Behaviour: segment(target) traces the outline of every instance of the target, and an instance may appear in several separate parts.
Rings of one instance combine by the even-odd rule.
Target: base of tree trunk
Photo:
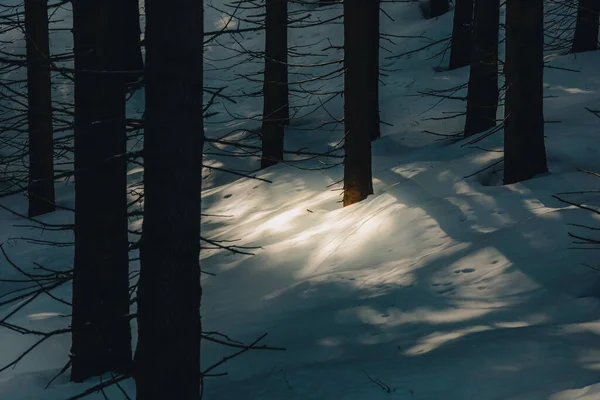
[[[429,1],[420,3],[420,6],[423,14],[426,19],[436,18],[448,12],[450,8],[448,0],[427,0]]]
[[[287,21],[288,16],[287,9],[287,0],[267,0],[265,7],[265,62],[263,90],[263,111],[262,134],[263,141],[261,167],[265,168],[283,160],[283,146],[284,126],[288,124],[290,119],[289,113],[288,68],[287,64],[288,60]]]
[[[372,5],[371,0],[344,0],[344,65],[345,69],[344,80],[344,127],[345,131],[344,148],[345,153],[344,162],[344,186],[343,205],[348,206],[363,200],[373,193],[372,172],[371,139],[378,122],[377,106],[372,101],[369,105],[368,99],[375,95],[372,85],[377,82],[371,79],[376,67],[376,59],[366,56],[372,52],[373,41],[374,37],[368,25],[364,23],[365,15],[369,15]]]
[[[545,146],[543,106],[543,78],[544,66],[543,57],[544,35],[543,30],[544,0],[506,0],[506,53],[504,69],[506,80],[504,146],[504,184],[511,184],[527,180],[548,171]]]
[[[276,164],[283,160],[284,142],[284,128],[282,124],[271,122],[264,122],[262,130],[263,138],[261,164],[261,169],[267,168]]]
[[[464,136],[468,137],[485,131],[496,126],[496,122],[499,92],[498,85],[498,50],[499,28],[499,16],[500,0],[477,0],[475,4],[475,19],[473,35],[473,60],[471,65],[467,98],[467,110]]]
[[[579,0],[577,19],[571,52],[572,53],[577,53],[590,51],[594,51],[598,49],[599,20],[600,6],[600,2],[597,0]]]

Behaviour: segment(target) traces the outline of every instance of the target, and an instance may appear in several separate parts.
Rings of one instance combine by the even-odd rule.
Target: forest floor
[[[202,312],[205,331],[219,331],[247,344],[266,332],[265,344],[285,347],[287,351],[250,351],[215,371],[229,373],[206,381],[205,399],[267,399],[362,400],[367,399],[472,400],[600,399],[600,355],[600,273],[584,265],[597,266],[598,252],[581,249],[567,233],[593,237],[596,232],[573,225],[600,226],[599,216],[558,200],[555,195],[575,203],[598,205],[600,196],[593,193],[559,194],[599,189],[600,178],[580,170],[600,171],[600,120],[584,108],[600,109],[600,52],[577,55],[548,55],[545,83],[546,138],[550,172],[523,183],[501,186],[502,131],[477,143],[424,133],[452,134],[461,130],[465,118],[433,119],[464,111],[464,102],[424,96],[423,91],[456,87],[468,82],[468,68],[448,72],[435,67],[448,64],[435,46],[407,58],[389,60],[382,56],[383,80],[381,103],[384,136],[373,144],[374,195],[360,203],[342,209],[339,182],[343,172],[340,166],[322,169],[323,163],[340,162],[335,158],[291,162],[258,172],[255,176],[272,182],[244,179],[214,171],[204,174],[202,236],[253,248],[251,256],[210,249],[202,252],[201,263],[205,274]],[[1,400],[64,399],[98,382],[71,384],[65,374],[45,388],[67,361],[71,338],[65,335],[51,338],[13,368],[0,374]],[[15,264],[32,269],[34,262],[49,268],[66,269],[72,264],[72,247],[45,247],[19,238],[70,242],[73,233],[34,230],[26,220],[0,209],[0,241]],[[436,20],[422,20],[417,3],[384,4],[391,21],[382,15],[382,32],[406,36],[426,35],[431,42],[451,34],[452,11]],[[340,98],[331,101],[328,108],[294,121],[286,133],[286,148],[323,151],[342,137],[338,127],[332,131],[311,128],[342,113]],[[68,326],[68,306],[40,297],[9,320],[32,329],[50,330]],[[0,328],[0,367],[11,361],[37,339]],[[290,41],[297,46],[327,38],[341,45],[341,26],[293,30]],[[256,168],[257,159],[207,155],[205,164],[242,170]],[[257,125],[252,121],[228,120],[207,120],[207,137],[217,137],[232,130]],[[216,106],[250,118],[260,111],[260,98]],[[382,43],[393,55],[430,43],[424,39],[399,38],[394,44]],[[202,364],[209,365],[230,353],[218,345],[204,344]],[[239,73],[207,69],[207,85],[216,87]],[[68,206],[74,203],[71,183],[57,185],[59,204]],[[0,204],[19,213],[27,212],[24,196],[1,199]],[[226,52],[214,44],[206,50],[211,65],[219,65]],[[70,211],[61,211],[39,218],[45,222],[72,222]],[[246,48],[260,47],[263,37],[259,33],[243,42]],[[0,260],[0,279],[19,276]],[[243,82],[229,84],[229,90],[251,92],[251,85]],[[340,79],[322,84],[324,92],[340,88]],[[209,10],[206,17],[219,29],[219,14]],[[0,295],[14,289],[16,284],[0,283]],[[105,391],[110,398],[124,398],[115,387]],[[69,300],[69,285],[53,293]],[[125,381],[124,389],[133,394],[133,382]],[[338,13],[340,8],[332,8],[321,17]],[[466,89],[458,89],[452,96],[464,96]],[[132,179],[142,171],[131,169]],[[105,398],[98,392],[89,399]],[[11,311],[0,307],[1,316]]]

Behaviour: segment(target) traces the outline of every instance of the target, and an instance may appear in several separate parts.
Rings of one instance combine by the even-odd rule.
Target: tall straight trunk
[[[547,164],[544,139],[543,93],[543,51],[544,37],[543,30],[544,4],[543,0],[506,0],[506,55],[505,66],[506,86],[505,109],[504,172],[504,183],[509,184],[527,180],[538,174],[547,172]]]
[[[369,64],[375,61],[366,56],[372,51],[368,25],[364,23],[364,16],[368,14],[371,0],[345,0],[343,4],[344,10],[344,65],[345,69],[344,80],[344,113],[345,129],[344,188],[343,205],[348,206],[364,199],[373,193],[372,179],[371,138],[374,127],[377,123],[377,108],[366,104],[364,100],[369,98],[371,80],[364,78],[373,73],[373,67]]]
[[[265,35],[265,59],[264,82],[264,100],[262,130],[263,137],[261,167],[265,168],[275,164],[283,159],[284,143],[284,127],[289,121],[289,117],[287,49],[287,0],[266,0]]]
[[[25,0],[25,22],[28,101],[29,151],[29,183],[28,187],[29,207],[28,215],[32,217],[55,211],[55,205],[53,155],[53,134],[51,92],[51,82],[49,52],[49,38],[47,4],[47,0]]]
[[[449,10],[449,1],[447,0],[428,0],[430,1],[429,6],[430,4],[430,18],[435,18],[440,16],[448,12]]]
[[[499,95],[498,84],[498,56],[500,0],[475,0],[474,35],[473,61],[471,65],[467,99],[467,110],[465,130],[465,137],[482,132],[495,126]]]
[[[368,81],[368,96],[365,100],[364,106],[375,108],[370,111],[375,113],[377,117],[370,130],[371,140],[375,140],[381,137],[380,126],[379,103],[379,69],[380,49],[379,45],[380,33],[380,0],[372,0],[368,5],[368,9],[365,10],[365,23],[368,30],[368,39],[370,43],[367,47],[369,51],[365,58],[371,71],[365,77]]]
[[[456,0],[454,12],[453,28],[449,66],[449,69],[452,70],[470,65],[472,52],[472,26],[473,16],[474,0]]]
[[[600,0],[579,0],[577,19],[574,37],[571,52],[573,53],[591,51],[597,50],[597,46],[599,29]]]
[[[131,83],[137,81],[143,74],[143,59],[141,50],[140,39],[141,34],[140,21],[139,0],[124,0],[123,4],[125,23],[125,30],[123,39],[126,44],[125,62],[126,70],[132,72],[127,75],[127,83]]]
[[[122,44],[123,30],[122,0],[99,0],[95,1],[73,0],[73,23],[75,66],[75,241],[72,330],[72,380],[77,382],[108,371],[123,373],[129,372],[132,360],[131,339],[129,320],[128,238],[126,176],[127,170],[126,151],[124,75],[115,71],[123,71],[125,50]]]
[[[166,8],[163,0],[146,0],[146,61],[145,78],[146,118],[144,142],[144,163],[145,203],[143,229],[140,252],[141,266],[138,290],[138,328],[139,338],[135,358],[135,377],[138,400],[190,400],[199,398],[201,381],[200,358],[200,342],[201,330],[200,309],[201,293],[199,255],[200,251],[200,226],[203,137],[203,2],[196,0],[172,0]]]

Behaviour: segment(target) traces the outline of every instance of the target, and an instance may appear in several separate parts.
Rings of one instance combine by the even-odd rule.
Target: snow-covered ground
[[[218,240],[237,240],[237,246],[259,247],[253,256],[235,255],[223,250],[204,250],[200,258],[204,270],[217,276],[204,275],[203,320],[206,330],[222,332],[246,343],[267,332],[266,343],[288,350],[249,352],[215,372],[228,372],[227,376],[206,380],[206,399],[289,399],[342,400],[362,399],[501,400],[594,400],[600,396],[600,350],[600,273],[582,265],[597,266],[598,252],[580,249],[566,233],[595,234],[569,224],[600,225],[599,216],[555,200],[556,193],[592,190],[600,186],[600,179],[577,169],[600,171],[600,121],[584,108],[600,109],[600,53],[569,56],[547,55],[551,68],[547,69],[545,110],[549,173],[518,185],[500,186],[501,164],[474,176],[465,178],[501,159],[502,132],[472,146],[423,133],[424,129],[447,135],[461,130],[464,118],[428,120],[464,110],[464,101],[446,101],[432,108],[440,99],[420,95],[423,90],[452,88],[468,81],[468,68],[450,72],[437,72],[432,68],[445,64],[438,46],[404,59],[391,60],[382,52],[383,82],[381,104],[384,136],[373,144],[375,195],[361,203],[342,209],[340,202],[341,167],[309,170],[320,165],[316,160],[276,166],[256,174],[270,183],[206,171],[203,198],[203,236]],[[0,399],[64,399],[98,382],[74,385],[64,375],[43,389],[68,360],[69,336],[53,337],[13,368],[0,374]],[[20,237],[69,242],[71,233],[33,231],[23,219],[0,209],[0,241],[16,264],[29,268],[36,262],[50,268],[68,268],[72,262],[71,247],[49,248],[15,239]],[[381,30],[399,36],[426,36],[430,39],[398,38],[381,42],[391,56],[450,35],[452,12],[435,20],[422,21],[417,3],[385,3]],[[340,127],[305,130],[342,115],[340,98],[323,109],[294,122],[286,135],[286,148],[322,150],[340,139]],[[230,95],[255,90],[249,82],[231,78],[261,70],[257,62],[223,70],[216,67],[231,64],[226,50],[212,45],[206,50],[214,70],[207,66],[207,86],[218,87],[227,83]],[[9,321],[35,329],[51,330],[68,325],[68,307],[40,297]],[[290,30],[292,46],[328,39],[335,45],[341,44],[341,25]],[[0,367],[12,360],[36,339],[0,329]],[[225,112],[206,122],[206,136],[215,137],[258,125],[255,121],[233,120]],[[217,104],[216,109],[252,118],[261,112],[260,98],[238,99],[238,104]],[[209,154],[207,164],[250,170],[257,167],[257,158],[235,159]],[[262,34],[251,34],[238,44],[226,36],[218,40],[232,48],[261,49]],[[205,344],[202,362],[207,366],[227,354],[222,347]],[[1,199],[0,204],[23,214],[27,208],[23,196]],[[207,8],[207,30],[220,29],[229,20]],[[591,193],[560,196],[574,202],[598,205],[600,196]],[[59,204],[72,205],[72,185],[57,185]],[[70,222],[73,216],[66,210],[40,218],[47,222]],[[312,85],[324,93],[340,89],[340,79]],[[14,279],[17,275],[0,260],[0,279]],[[296,100],[296,104],[327,99],[327,94]],[[339,7],[317,14],[324,19],[340,13]],[[54,292],[68,300],[71,290],[66,286]],[[326,60],[341,59],[340,52],[328,51]],[[123,398],[115,388],[106,391],[111,398]],[[0,295],[14,286],[0,282]],[[309,63],[320,57],[303,56],[300,62]],[[303,71],[291,67],[292,77],[299,78]],[[133,383],[127,380],[122,387],[133,393]],[[11,311],[4,306],[0,318]]]

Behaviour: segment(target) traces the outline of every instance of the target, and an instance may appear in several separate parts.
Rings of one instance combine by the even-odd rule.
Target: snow
[[[537,400],[600,399],[600,275],[582,264],[597,265],[595,251],[575,250],[568,232],[582,232],[569,224],[600,225],[600,217],[552,198],[557,193],[597,189],[599,179],[578,169],[600,171],[598,136],[600,121],[583,107],[599,109],[599,52],[571,56],[548,54],[550,66],[581,71],[576,73],[554,68],[545,71],[546,117],[546,132],[550,172],[527,182],[501,187],[500,165],[465,179],[502,158],[502,133],[497,133],[474,146],[423,133],[423,129],[448,135],[461,129],[465,117],[441,120],[429,119],[464,110],[464,101],[445,101],[420,95],[423,90],[452,88],[467,82],[469,69],[436,72],[433,67],[442,65],[441,44],[407,58],[388,60],[383,52],[382,121],[383,137],[373,144],[374,196],[347,208],[340,207],[341,166],[319,169],[315,160],[280,165],[255,173],[272,184],[205,170],[202,233],[213,240],[238,240],[232,244],[253,248],[254,255],[233,254],[219,249],[202,250],[202,269],[217,276],[204,275],[203,320],[205,330],[218,331],[248,343],[267,331],[267,343],[287,351],[251,351],[219,368],[228,375],[207,380],[206,399],[357,399]],[[0,374],[0,399],[62,399],[82,391],[98,381],[75,385],[62,376],[43,389],[68,360],[69,336],[53,337],[11,369]],[[32,269],[34,261],[50,268],[65,269],[72,265],[72,247],[50,248],[15,239],[21,237],[70,242],[72,233],[32,230],[21,218],[1,209],[0,241],[16,264]],[[286,135],[286,148],[321,151],[341,140],[341,125],[320,125],[342,115],[341,102],[338,97],[326,106],[293,123]],[[434,20],[422,21],[417,3],[385,3],[385,9],[393,21],[382,15],[382,31],[410,37],[423,34],[434,41],[450,35],[452,12]],[[207,48],[207,86],[229,85],[227,94],[251,93],[259,84],[231,78],[260,71],[260,60],[223,70],[217,67],[233,63],[225,58],[241,46],[225,35],[217,39],[233,51],[214,46]],[[206,122],[206,135],[213,138],[231,133],[255,145],[257,141],[240,130],[254,127],[262,106],[259,98],[248,97],[234,105],[223,102],[214,108],[222,113]],[[11,318],[12,323],[47,331],[68,326],[69,307],[40,297]],[[289,30],[292,44],[313,44],[327,36],[335,46],[341,44],[341,25]],[[6,365],[35,340],[0,328],[0,365]],[[325,94],[295,99],[294,104],[317,103],[342,86],[339,78],[302,86]],[[259,165],[256,158],[233,159],[222,155],[208,155],[204,163],[251,171]],[[395,43],[381,42],[394,55],[428,43],[427,39],[392,38]],[[221,347],[204,342],[203,364],[208,366],[228,353]],[[222,29],[230,18],[207,7],[207,27]],[[1,199],[0,204],[21,214],[27,210],[23,196]],[[72,184],[57,184],[59,204],[72,207]],[[339,14],[340,9],[291,5],[293,11],[303,7],[323,19]],[[40,218],[47,223],[72,222],[72,213],[63,210]],[[598,206],[598,194],[560,195],[575,202]],[[251,33],[242,41],[244,48],[261,50],[262,35]],[[0,260],[0,279],[14,279],[19,275]],[[290,62],[325,62],[324,57],[303,56]],[[66,284],[52,293],[69,300],[70,288]],[[300,80],[306,70],[294,66],[291,80]],[[309,71],[313,74],[324,74],[340,67],[335,65]],[[228,23],[243,29],[249,25],[240,17]],[[16,284],[0,283],[0,295],[14,288]],[[113,398],[123,397],[115,387],[105,391]],[[340,52],[328,51],[326,60],[340,59]],[[135,386],[129,380],[122,386],[131,394]],[[232,120],[225,110],[250,120]],[[141,110],[139,94],[130,110]],[[206,147],[216,154],[227,146]],[[131,170],[132,183],[141,171]],[[340,159],[322,158],[329,165]],[[1,307],[1,316],[13,308]],[[100,392],[89,399],[102,399]]]

